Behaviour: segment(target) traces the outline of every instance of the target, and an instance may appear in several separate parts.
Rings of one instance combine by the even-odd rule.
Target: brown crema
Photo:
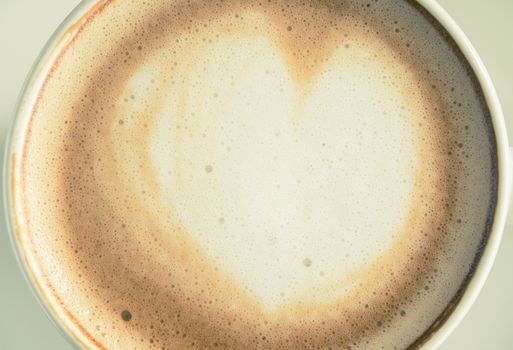
[[[26,261],[42,295],[67,328],[84,347],[94,349],[307,349],[402,349],[418,347],[438,328],[456,305],[470,278],[486,241],[495,204],[495,146],[485,101],[475,76],[452,40],[427,12],[412,1],[383,0],[361,1],[256,1],[106,0],[98,2],[69,32],[69,40],[60,47],[34,103],[20,152],[13,157],[17,233]],[[362,256],[365,262],[338,279],[329,274],[330,264],[306,254],[291,262],[304,278],[305,291],[281,293],[254,292],[251,284],[221,263],[229,259],[209,250],[209,242],[217,240],[213,230],[192,235],[188,220],[199,221],[211,216],[216,230],[244,230],[246,220],[237,205],[220,214],[196,208],[185,219],[177,208],[192,208],[223,182],[220,163],[193,156],[188,150],[196,148],[236,152],[227,138],[209,136],[208,131],[222,129],[221,113],[206,106],[230,104],[220,79],[204,97],[195,93],[207,90],[186,80],[201,73],[206,61],[218,71],[227,72],[227,86],[237,86],[248,73],[217,62],[215,46],[237,43],[233,52],[221,51],[235,60],[250,52],[247,67],[260,56],[257,48],[276,47],[300,104],[317,91],[316,83],[340,63],[372,71],[368,79],[375,79],[374,64],[383,67],[381,80],[400,97],[402,107],[384,119],[405,118],[398,125],[408,125],[410,136],[396,142],[413,151],[414,159],[403,159],[412,169],[411,189],[402,202],[384,204],[406,208],[388,243],[377,243],[376,254],[367,256],[354,246],[341,254]],[[289,121],[297,144],[310,123],[308,113],[291,113]],[[159,121],[165,113],[174,115],[169,126],[169,151],[153,141],[163,124]],[[177,193],[197,184],[187,169],[193,165],[205,185],[192,195],[182,196]],[[343,112],[357,107],[341,106],[340,118],[352,118],[357,126],[363,117]],[[344,51],[350,57],[368,57],[360,52],[370,52],[368,61],[344,62]],[[174,187],[165,192],[160,178],[168,176]],[[240,177],[237,169],[229,170],[234,182]],[[287,217],[280,236],[287,240]],[[265,274],[278,274],[278,269],[268,268]],[[241,129],[256,134],[255,129],[241,125]],[[308,207],[304,215],[322,209]],[[347,213],[351,203],[340,204]],[[240,256],[255,254],[250,248]],[[362,242],[362,249],[375,243]],[[294,245],[294,235],[285,246]],[[369,239],[359,233],[358,241]]]

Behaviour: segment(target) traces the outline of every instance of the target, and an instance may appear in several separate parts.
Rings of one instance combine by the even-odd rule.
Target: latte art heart
[[[122,125],[115,121],[112,128],[113,141],[119,153],[117,162],[137,190],[152,181],[157,183],[155,197],[167,204],[167,211],[180,220],[189,234],[219,267],[233,276],[263,304],[275,308],[289,299],[315,299],[329,282],[338,281],[349,291],[353,286],[343,280],[346,274],[359,269],[380,256],[393,243],[394,233],[399,230],[408,213],[417,166],[412,112],[406,109],[407,101],[382,75],[392,57],[382,57],[382,61],[375,62],[378,43],[365,44],[353,42],[350,48],[337,48],[321,73],[302,86],[292,79],[278,47],[269,38],[259,37],[219,40],[204,48],[202,57],[192,47],[180,51],[180,56],[191,54],[197,61],[186,60],[170,68],[159,64],[174,60],[161,51],[148,65],[155,72],[141,70],[133,74],[121,96],[135,96],[119,107],[117,114],[127,116]],[[126,149],[121,141],[129,134],[140,134],[140,119],[149,125],[141,130],[146,136],[144,158],[151,159],[143,168],[152,168],[156,178],[148,179],[128,162],[132,141]],[[155,111],[154,120],[139,117],[141,102],[151,101],[160,75],[177,83],[159,86],[165,93],[161,109]],[[248,28],[256,22],[261,26],[264,19],[245,16]],[[311,268],[305,269],[304,258],[314,262]],[[415,84],[404,78],[404,88]],[[362,179],[356,185],[352,180],[356,175]],[[149,86],[148,90],[141,92],[140,86]],[[386,205],[391,200],[397,207]]]
[[[17,211],[28,260],[46,298],[74,335],[88,348],[107,349],[147,348],[170,349],[193,348],[262,349],[335,348],[408,348],[422,343],[456,304],[477,263],[494,206],[494,146],[483,96],[461,54],[430,16],[409,1],[345,2],[174,1],[113,1],[101,1],[77,26],[48,73],[34,106],[21,157],[17,158]]]

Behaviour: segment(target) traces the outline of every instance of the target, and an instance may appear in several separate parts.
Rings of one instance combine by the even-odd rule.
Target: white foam
[[[390,81],[382,78],[386,71],[394,76],[386,61],[375,60],[376,49],[366,43],[354,43],[348,48],[341,46],[333,55],[323,72],[305,87],[294,81],[280,51],[268,37],[222,39],[202,49],[200,56],[193,46],[189,51],[181,50],[181,56],[188,56],[170,71],[167,66],[172,59],[164,49],[133,74],[122,96],[137,96],[121,104],[120,115],[129,116],[121,127],[115,120],[113,127],[114,137],[140,127],[137,118],[142,102],[151,104],[151,80],[165,73],[167,80],[177,83],[164,85],[167,90],[154,120],[145,120],[153,132],[150,139],[153,170],[158,179],[158,187],[170,213],[182,222],[187,231],[217,265],[234,277],[264,305],[273,309],[293,299],[313,299],[321,293],[326,300],[337,298],[356,287],[348,282],[342,285],[343,290],[330,290],[333,281],[344,281],[349,274],[361,269],[385,253],[403,224],[410,208],[417,163],[416,146],[412,124],[415,120],[400,89],[392,89]],[[117,147],[122,171],[134,186],[143,186],[149,179],[144,179],[130,158],[132,144]],[[403,71],[403,88],[414,85],[413,76],[408,80],[408,67],[392,68]],[[304,259],[311,260],[311,266],[305,266]]]

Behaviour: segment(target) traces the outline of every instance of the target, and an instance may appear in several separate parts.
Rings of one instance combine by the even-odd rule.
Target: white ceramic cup
[[[491,80],[481,60],[469,40],[455,22],[435,0],[417,0],[447,31],[457,44],[476,75],[484,94],[491,116],[497,148],[498,176],[497,203],[489,238],[475,272],[460,301],[442,325],[434,330],[426,342],[422,344],[421,349],[436,349],[451,333],[469,310],[483,286],[494,262],[508,217],[508,211],[513,189],[513,148],[509,147],[504,118],[499,101]],[[59,49],[66,45],[74,35],[74,26],[99,0],[83,0],[67,17],[52,36],[37,59],[27,78],[17,103],[16,114],[7,143],[5,162],[3,169],[5,173],[3,187],[4,199],[7,215],[11,239],[21,268],[36,297],[50,318],[75,349],[83,349],[71,331],[52,311],[51,307],[37,287],[38,283],[34,279],[16,233],[16,213],[12,204],[15,188],[11,182],[12,174],[16,170],[11,163],[12,157],[18,153],[25,133],[29,115],[38,91]],[[513,212],[510,212],[508,225],[513,225]]]

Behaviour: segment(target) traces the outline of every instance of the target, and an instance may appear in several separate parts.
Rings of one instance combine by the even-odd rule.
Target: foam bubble
[[[419,6],[407,1],[352,2],[248,1],[243,4],[231,0],[205,1],[103,1],[80,22],[74,39],[63,48],[42,88],[25,137],[23,154],[15,161],[21,175],[16,188],[19,230],[30,267],[50,304],[76,336],[90,348],[331,348],[404,348],[418,344],[447,316],[468,280],[487,234],[487,221],[494,206],[494,148],[483,96],[462,56],[445,33]]]

